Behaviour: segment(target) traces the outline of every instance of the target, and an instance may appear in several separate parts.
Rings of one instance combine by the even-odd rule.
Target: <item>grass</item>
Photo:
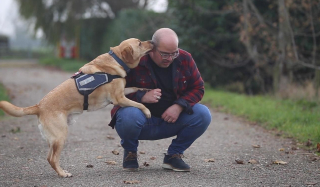
[[[1,83],[0,86],[0,101],[3,100],[9,101],[9,97],[5,88]],[[4,116],[4,113],[1,109],[0,112],[0,116]]]
[[[250,121],[257,122],[268,129],[276,129],[282,132],[286,135],[294,138],[300,142],[307,142],[309,139],[315,144],[320,142],[320,107],[319,103],[302,100],[297,101],[287,100],[281,100],[265,96],[249,96],[226,92],[209,89],[207,89],[203,101],[205,102],[209,102],[213,108],[217,108],[223,112],[227,112],[235,115],[244,117]]]
[[[88,61],[73,59],[61,59],[53,57],[44,57],[46,58],[41,58],[39,61],[40,64],[48,66],[53,66],[65,71],[72,72],[77,72],[81,66],[82,67],[84,64],[88,63]]]

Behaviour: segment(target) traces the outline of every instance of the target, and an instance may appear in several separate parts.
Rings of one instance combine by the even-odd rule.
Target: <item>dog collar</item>
[[[122,66],[127,73],[129,73],[130,69],[122,60],[118,57],[117,56],[111,49],[108,53]]]

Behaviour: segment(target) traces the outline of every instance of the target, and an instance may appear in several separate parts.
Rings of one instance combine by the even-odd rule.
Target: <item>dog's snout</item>
[[[153,49],[154,47],[154,42],[152,40],[148,40],[148,41],[152,46]]]

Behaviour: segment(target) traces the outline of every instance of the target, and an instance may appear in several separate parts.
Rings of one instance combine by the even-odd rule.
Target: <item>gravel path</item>
[[[122,148],[118,146],[120,140],[115,131],[109,127],[111,104],[109,106],[99,111],[89,113],[85,112],[77,118],[77,122],[69,127],[69,135],[64,149],[61,156],[61,166],[73,174],[73,178],[60,178],[47,162],[46,157],[48,149],[46,142],[42,139],[37,126],[38,124],[36,116],[28,116],[17,118],[7,116],[0,119],[0,186],[35,186],[39,187],[64,186],[68,187],[91,186],[160,186],[165,187],[178,186],[217,186],[221,187],[232,186],[320,186],[320,162],[318,157],[306,151],[296,149],[296,144],[293,140],[281,138],[259,127],[227,114],[212,111],[212,122],[207,130],[185,153],[185,161],[192,167],[190,173],[182,173],[163,170],[161,166],[164,154],[172,139],[167,139],[155,141],[141,141],[139,148],[139,163],[141,168],[139,172],[122,172]],[[1,61],[0,63],[0,80],[8,89],[13,103],[19,106],[30,106],[39,102],[41,98],[56,86],[73,74],[38,66],[35,61]],[[287,162],[283,165],[273,164],[275,160]],[[109,165],[107,161],[115,161],[116,165]],[[121,154],[116,155],[111,152],[115,150]],[[236,159],[237,159],[244,164],[236,164]],[[214,162],[207,162],[209,158]],[[125,182],[132,183],[137,184],[125,184]]]

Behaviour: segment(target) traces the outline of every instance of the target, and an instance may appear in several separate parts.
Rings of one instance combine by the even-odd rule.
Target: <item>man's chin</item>
[[[171,62],[163,62],[165,63],[161,63],[161,67],[166,68],[170,66]]]

